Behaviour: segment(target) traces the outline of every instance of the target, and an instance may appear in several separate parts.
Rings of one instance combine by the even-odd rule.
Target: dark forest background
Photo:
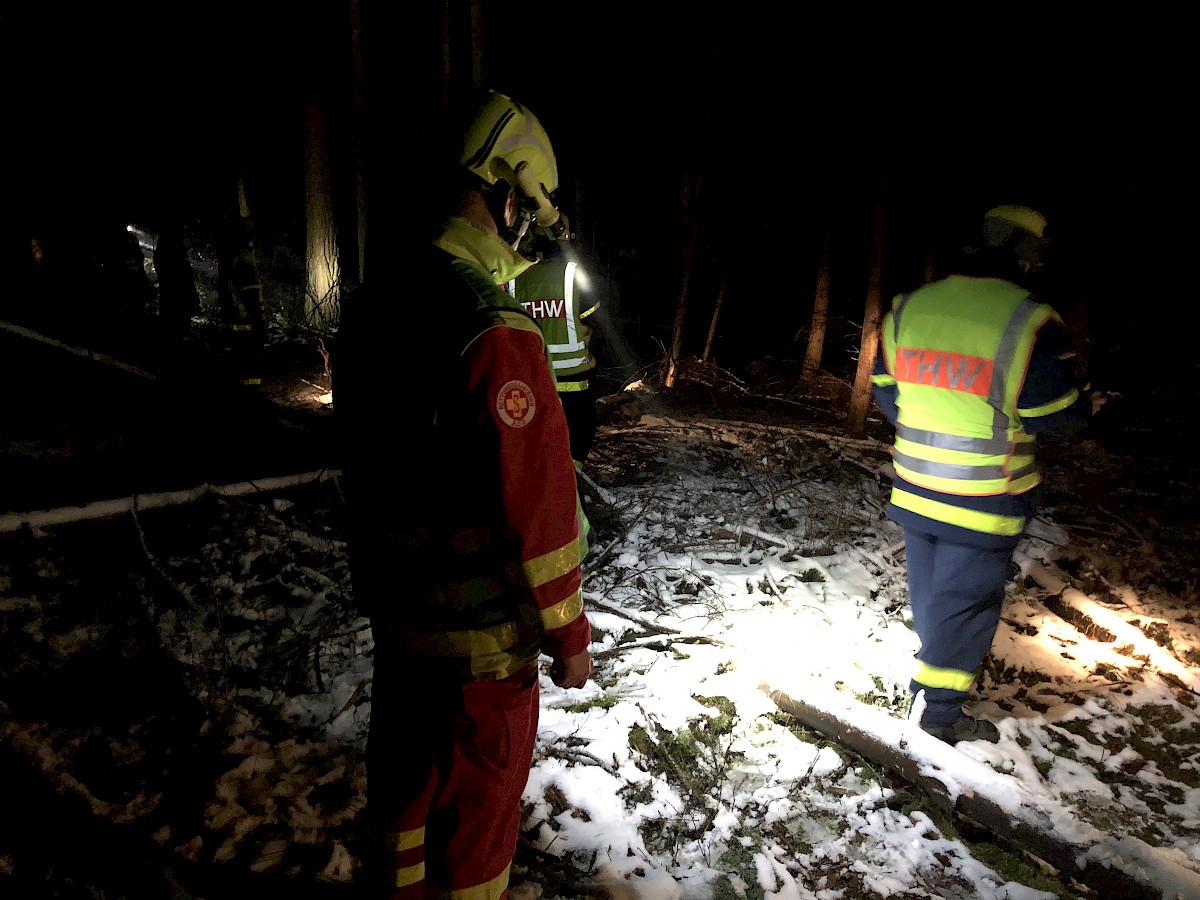
[[[1084,312],[1094,347],[1105,348],[1097,378],[1154,378],[1171,366],[1194,374],[1190,352],[1176,343],[1197,319],[1190,289],[1195,180],[1188,136],[1184,58],[1171,48],[1181,23],[1130,13],[1042,21],[1029,8],[943,19],[930,14],[747,5],[438,2],[224,0],[189,4],[39,4],[1,12],[10,199],[4,225],[4,252],[18,261],[34,233],[85,246],[131,221],[152,232],[175,220],[199,234],[216,227],[239,174],[250,195],[265,282],[304,279],[304,114],[315,96],[325,111],[339,218],[354,220],[355,173],[366,173],[367,276],[395,280],[404,295],[405,226],[418,211],[442,114],[480,84],[511,93],[535,111],[555,143],[562,176],[562,205],[576,223],[609,310],[644,360],[668,344],[691,222],[698,224],[689,282],[688,352],[702,346],[718,284],[726,286],[715,359],[734,368],[764,356],[801,356],[796,338],[810,316],[822,236],[832,234],[830,368],[851,367],[864,300],[874,207],[881,200],[885,211],[884,297],[920,284],[934,248],[953,245],[984,209],[999,203],[1030,203],[1047,213],[1055,233],[1057,271],[1047,297],[1066,314]],[[354,80],[352,26],[361,37],[361,81]],[[3,302],[11,309],[28,301],[17,290]]]

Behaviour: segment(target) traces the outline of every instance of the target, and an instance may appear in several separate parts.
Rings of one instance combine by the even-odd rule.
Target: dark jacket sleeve
[[[1027,432],[1036,435],[1043,434],[1067,439],[1088,427],[1091,411],[1090,393],[1076,385],[1074,371],[1074,356],[1070,349],[1066,329],[1057,321],[1051,318],[1038,332],[1024,381],[1018,399],[1018,413]]]

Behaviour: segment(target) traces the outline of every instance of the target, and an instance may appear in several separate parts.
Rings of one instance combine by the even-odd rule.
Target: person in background
[[[578,263],[567,259],[559,242],[545,239],[542,232],[536,232],[531,255],[539,258],[539,262],[520,277],[508,283],[507,289],[535,321],[544,336],[559,396],[566,416],[575,468],[581,471],[594,442],[598,422],[595,396],[589,381],[589,374],[597,364],[590,350],[591,329],[586,321],[600,306],[587,291],[578,276]]]
[[[218,265],[218,298],[223,336],[232,376],[238,390],[248,395],[257,395],[261,387],[265,357],[266,322],[263,306],[263,290],[256,257],[253,222],[247,214],[227,217],[222,231]]]
[[[561,688],[583,688],[591,673],[591,628],[583,607],[581,562],[585,551],[566,421],[539,329],[502,287],[533,264],[514,248],[528,226],[565,232],[566,224],[552,201],[559,174],[550,141],[533,112],[504,94],[489,92],[458,136],[443,184],[447,217],[432,238],[406,250],[396,276],[375,280],[372,274],[344,301],[332,366],[334,413],[341,437],[352,585],[356,601],[370,620],[374,639],[372,701],[367,751],[370,867],[384,874],[373,882],[386,898],[460,897],[506,899],[539,716],[540,655],[550,657],[549,678]]]
[[[910,682],[911,716],[925,731],[949,743],[965,740],[999,741],[996,725],[967,715],[961,706],[971,693],[997,629],[1014,550],[1034,510],[1041,474],[1035,459],[1035,436],[1045,434],[1068,439],[1087,426],[1091,413],[1089,394],[1075,385],[1067,332],[1058,314],[1030,292],[1029,285],[1042,267],[1047,245],[1047,221],[1040,212],[1024,206],[998,206],[985,213],[981,229],[947,277],[895,298],[884,320],[873,380],[875,400],[895,429],[893,460],[894,477],[887,514],[904,529],[910,603],[920,644],[917,669]]]

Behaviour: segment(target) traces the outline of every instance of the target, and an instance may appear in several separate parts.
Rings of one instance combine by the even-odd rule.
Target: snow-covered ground
[[[1127,536],[1116,523],[1108,536],[1060,522],[1048,506],[1020,549],[1000,628],[971,711],[998,724],[1002,741],[945,746],[905,719],[916,638],[907,608],[902,534],[884,515],[886,447],[800,426],[645,414],[627,426],[602,428],[588,470],[594,531],[584,594],[594,631],[594,677],[583,691],[563,692],[544,677],[540,737],[525,799],[525,825],[513,880],[537,883],[547,898],[965,898],[1200,897],[1200,625],[1183,600],[1112,564]],[[350,598],[335,476],[284,491],[221,498],[7,537],[0,551],[0,746],[61,793],[86,800],[92,816],[143,836],[176,862],[181,884],[195,868],[277,876],[298,884],[351,885],[357,873],[355,843],[364,797],[363,737],[370,710],[371,636]],[[187,700],[169,734],[207,748],[204,753],[167,752],[159,718],[56,712],[53,693],[38,695],[45,674],[132,652],[168,651],[156,670]],[[18,841],[0,844],[0,894],[35,877]],[[203,786],[189,808],[170,773],[195,757]],[[1055,860],[1058,871],[1013,851],[1012,840]],[[94,684],[99,706],[129,684]]]

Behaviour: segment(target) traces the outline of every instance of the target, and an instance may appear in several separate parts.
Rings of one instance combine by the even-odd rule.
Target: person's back
[[[578,469],[582,467],[592,447],[598,422],[595,399],[589,377],[596,364],[590,348],[591,329],[586,320],[598,309],[598,304],[582,288],[577,277],[578,264],[551,244],[550,251],[533,267],[509,284],[509,289],[524,311],[532,317],[542,332],[559,394],[568,422],[573,458]]]
[[[1088,402],[1073,382],[1063,323],[1056,312],[1019,283],[1041,265],[1046,220],[1038,212],[1022,207],[996,207],[985,216],[982,240],[962,255],[955,274],[897,297],[884,319],[874,375],[875,399],[895,430],[893,453],[894,480],[887,514],[904,529],[910,603],[921,644],[909,689],[914,698],[912,715],[924,730],[946,741],[1000,739],[997,727],[964,714],[962,709],[995,635],[1013,551],[1036,505],[1036,489],[1041,479],[1035,456],[1035,434],[1073,435],[1086,423]]]

